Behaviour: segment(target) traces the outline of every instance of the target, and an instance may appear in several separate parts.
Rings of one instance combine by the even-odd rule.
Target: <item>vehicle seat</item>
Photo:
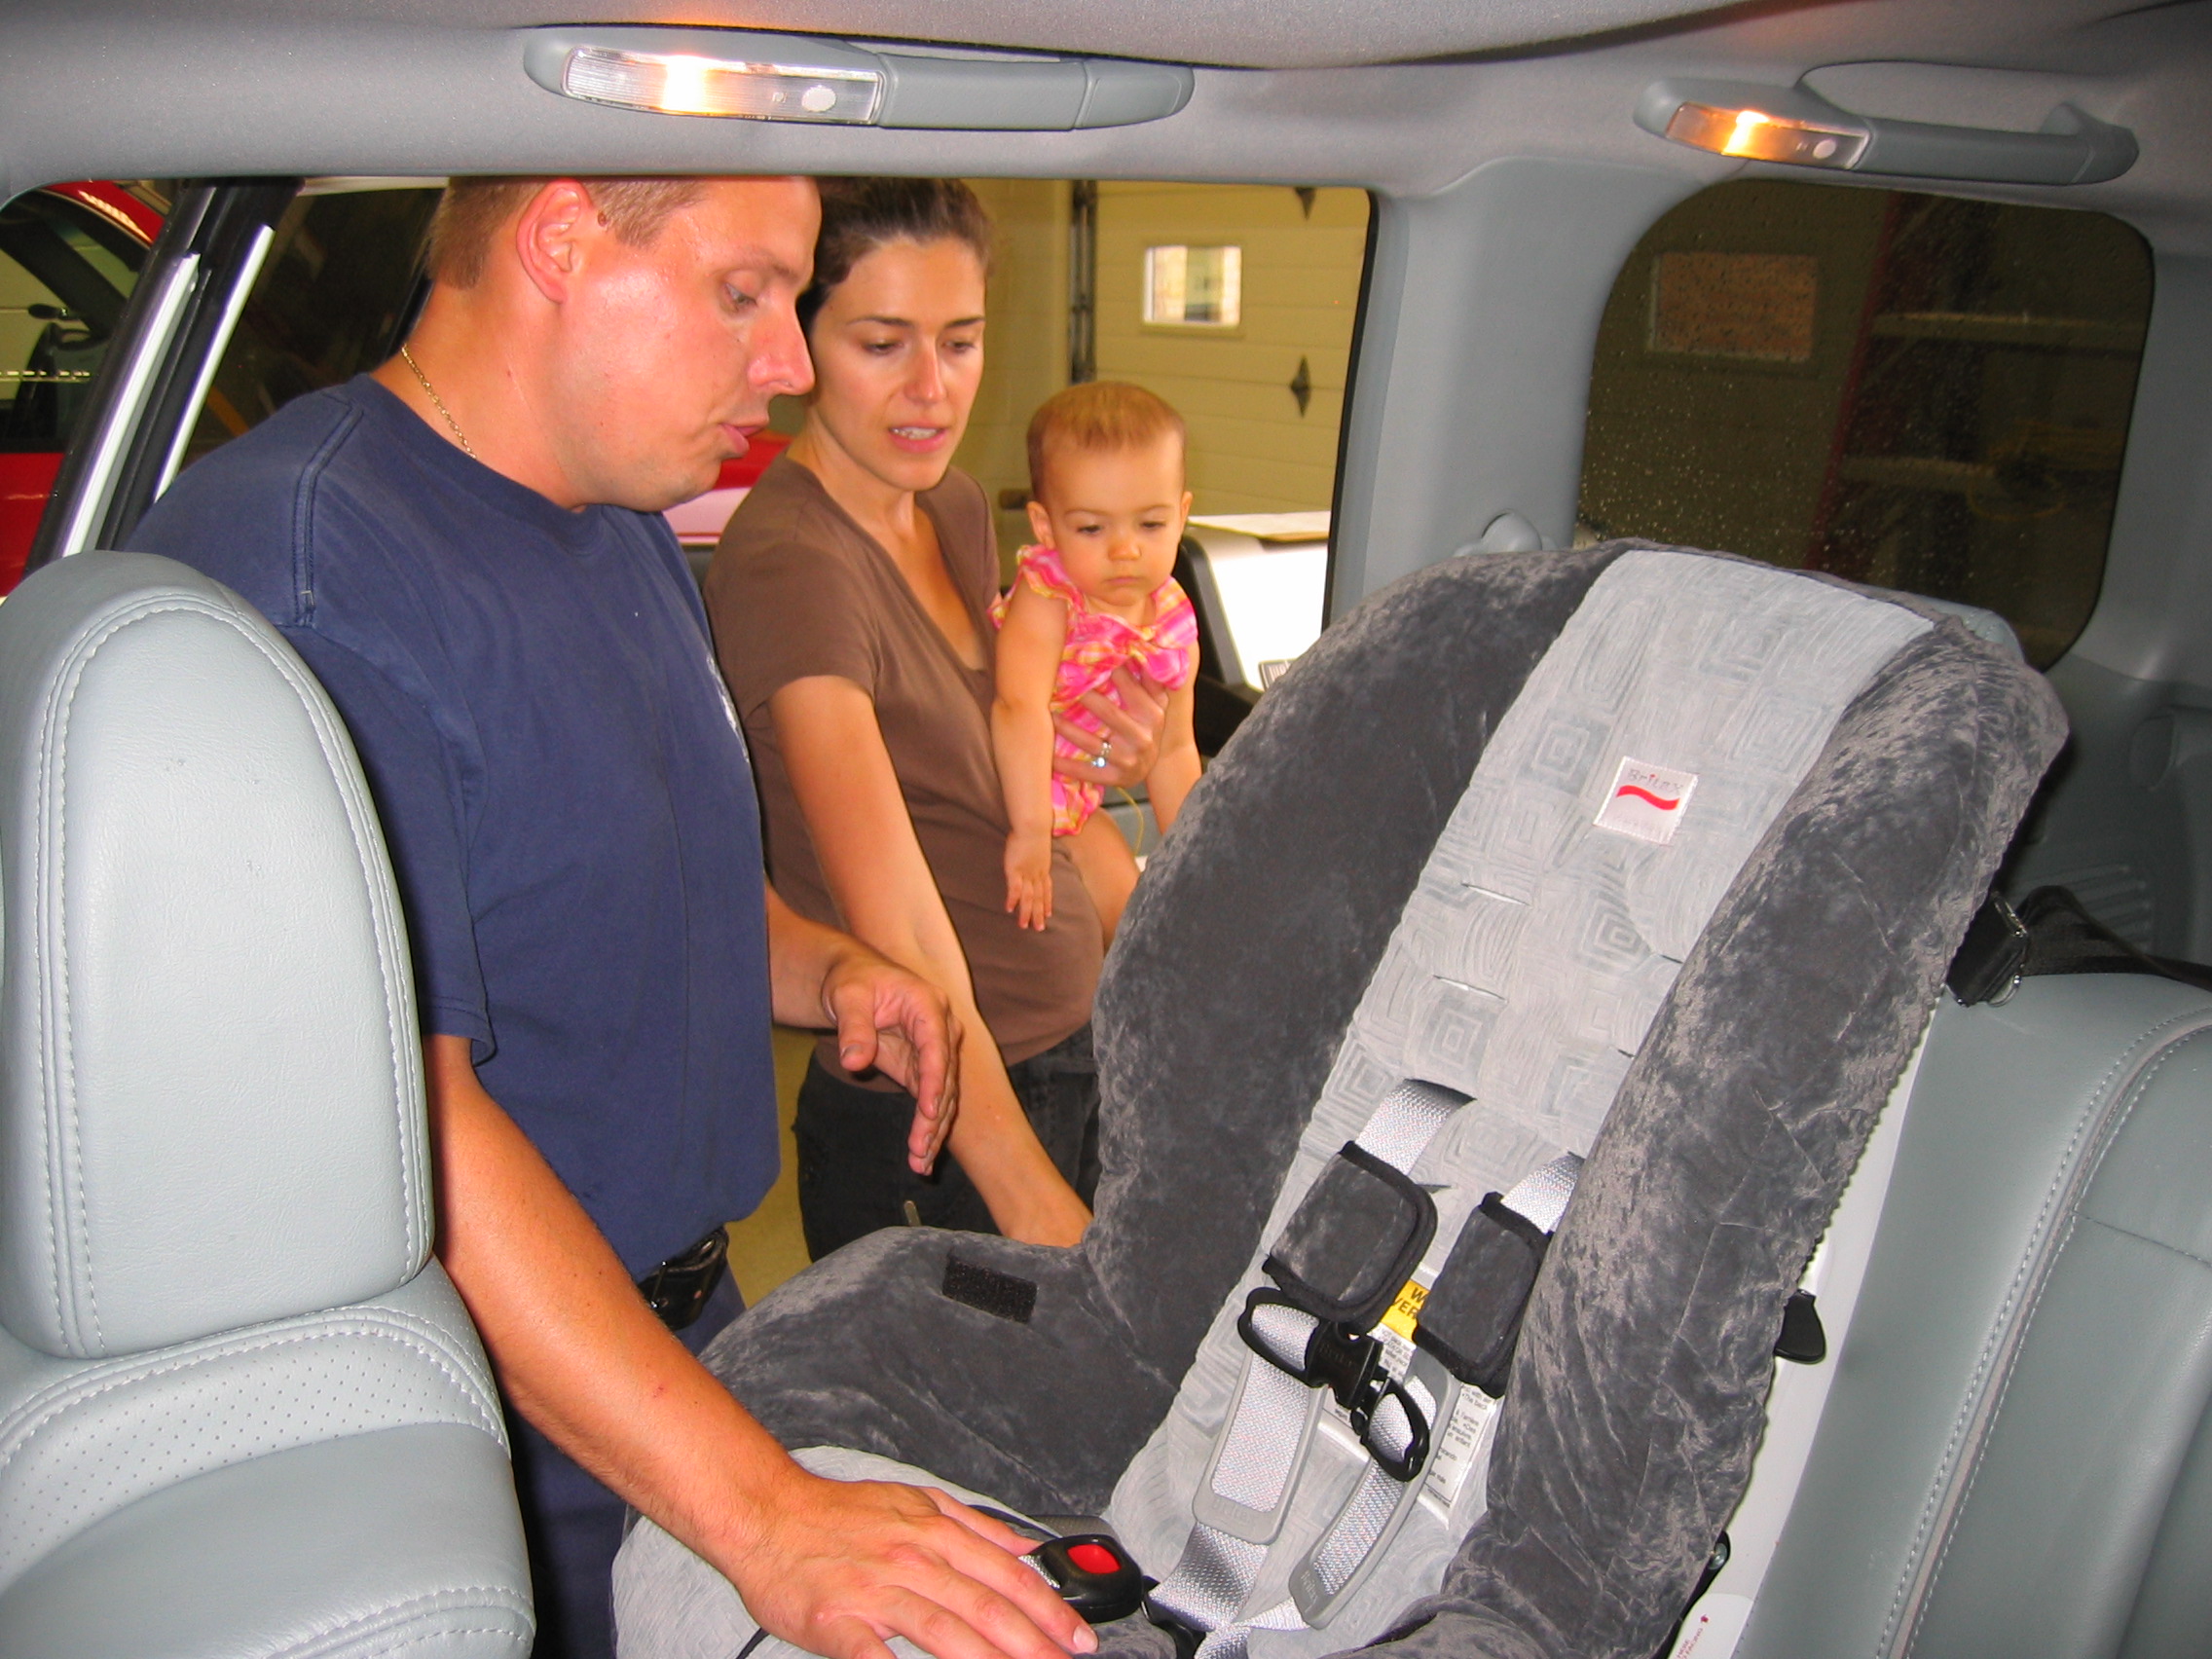
[[[1738,1653],[1746,1659],[1841,1659],[1844,1655],[2038,1655],[2042,1659],[2183,1659],[2212,1651],[2212,994],[2163,977],[2095,974],[2026,979],[2005,1003],[1938,1009],[1905,1111],[1879,1228],[1816,1438]]]
[[[1615,542],[1580,551],[1458,558],[1394,584],[1328,633],[1272,690],[1200,784],[1138,890],[1097,997],[1103,1173],[1093,1228],[1073,1252],[912,1229],[877,1233],[797,1274],[719,1339],[706,1360],[784,1444],[849,1470],[863,1453],[1033,1515],[1104,1514],[1146,1571],[1225,1604],[1200,1654],[1286,1659],[1376,1644],[1402,1653],[1649,1656],[1664,1644],[1743,1489],[1760,1434],[1782,1314],[1878,1115],[1919,1042],[1948,960],[2064,728],[2054,696],[2011,652],[1933,607],[1722,556]],[[1426,1395],[1437,1442],[1418,1478],[1394,1490],[1320,1390],[1305,1390],[1295,1470],[1269,1512],[1224,1452],[1248,1393],[1281,1391],[1236,1329],[1272,1294],[1327,1303],[1325,1282],[1426,1285],[1388,1309],[1421,1344],[1391,1359],[1407,1378],[1479,1321],[1451,1292],[1462,1248],[1487,1251],[1477,1200],[1585,1159],[1535,1277],[1496,1408],[1470,1366]],[[640,1523],[616,1564],[616,1607],[627,1659],[729,1653],[751,1639],[736,1596],[657,1528]],[[1172,1654],[1170,1634],[1137,1617],[1100,1631],[1106,1652]],[[1356,1569],[1332,1543],[1374,1493],[1382,1502]],[[1408,1099],[1440,1124],[1416,1137],[1376,1131]],[[1434,1231],[1383,1229],[1423,1192]],[[1201,1504],[1222,1538],[1196,1567]],[[1198,1583],[1236,1554],[1241,1575]]]
[[[467,1313],[436,1262],[418,1030],[397,894],[359,768],[337,715],[288,645],[233,593],[167,559],[93,552],[37,571],[0,608],[0,1651],[15,1659],[147,1655],[523,1655],[534,1640],[528,1574],[499,1403]]]

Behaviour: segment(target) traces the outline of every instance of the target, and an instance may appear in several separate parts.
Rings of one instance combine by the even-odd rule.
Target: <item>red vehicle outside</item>
[[[119,184],[88,181],[57,184],[28,193],[0,209],[0,594],[11,591],[19,579],[66,448],[99,363],[163,219],[155,205]]]

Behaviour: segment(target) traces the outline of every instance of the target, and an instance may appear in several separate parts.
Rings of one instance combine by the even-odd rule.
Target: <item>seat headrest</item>
[[[235,593],[178,564],[148,555],[94,552],[38,571],[0,608],[0,1324],[35,1348],[75,1359],[119,1355],[384,1294],[421,1271],[432,1238],[419,1038],[400,909],[381,835],[351,743],[323,692],[289,645]]]

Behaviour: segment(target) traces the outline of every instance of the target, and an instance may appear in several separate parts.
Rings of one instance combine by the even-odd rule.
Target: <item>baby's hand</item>
[[[1051,839],[1050,833],[1015,830],[1008,838],[1004,861],[1008,884],[1007,910],[1016,913],[1018,926],[1043,931],[1051,914],[1052,901],[1051,868]]]

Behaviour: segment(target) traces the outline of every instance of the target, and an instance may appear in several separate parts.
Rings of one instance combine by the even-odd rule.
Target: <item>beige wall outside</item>
[[[1284,187],[1102,182],[1097,243],[1097,375],[1140,384],[1176,405],[1191,426],[1191,484],[1198,513],[1317,509],[1331,505],[1339,433],[1370,206],[1365,192],[1339,188],[1314,191],[1309,217],[1297,191]],[[1242,319],[1234,330],[1153,326],[1142,322],[1144,252],[1149,245],[1177,243],[1242,247]],[[1303,416],[1290,387],[1302,357],[1308,362],[1311,395]]]
[[[1027,490],[1025,434],[1034,408],[1067,384],[1070,186],[1064,181],[978,179],[970,181],[996,223],[996,249],[987,293],[984,376],[956,463],[976,477],[995,504],[1004,490]],[[1010,570],[1013,551],[1027,538],[1025,515],[1018,508],[998,512],[1003,566]]]
[[[1369,201],[1361,190],[1318,189],[1309,215],[1298,192],[1285,187],[1103,182],[1098,189],[1096,376],[1144,385],[1175,405],[1191,426],[1191,481],[1197,511],[1217,513],[1325,508],[1331,504],[1338,439],[1365,243]],[[971,180],[996,225],[983,380],[957,463],[979,481],[992,501],[1028,488],[1025,432],[1034,408],[1068,383],[1069,228],[1071,188],[1065,180]],[[1242,247],[1242,322],[1227,331],[1149,326],[1142,321],[1144,249],[1177,242]],[[1003,564],[1028,534],[1019,506],[997,511]],[[1303,416],[1289,387],[1302,358],[1309,364],[1310,398]],[[778,400],[777,429],[796,430],[800,411],[794,400]]]

